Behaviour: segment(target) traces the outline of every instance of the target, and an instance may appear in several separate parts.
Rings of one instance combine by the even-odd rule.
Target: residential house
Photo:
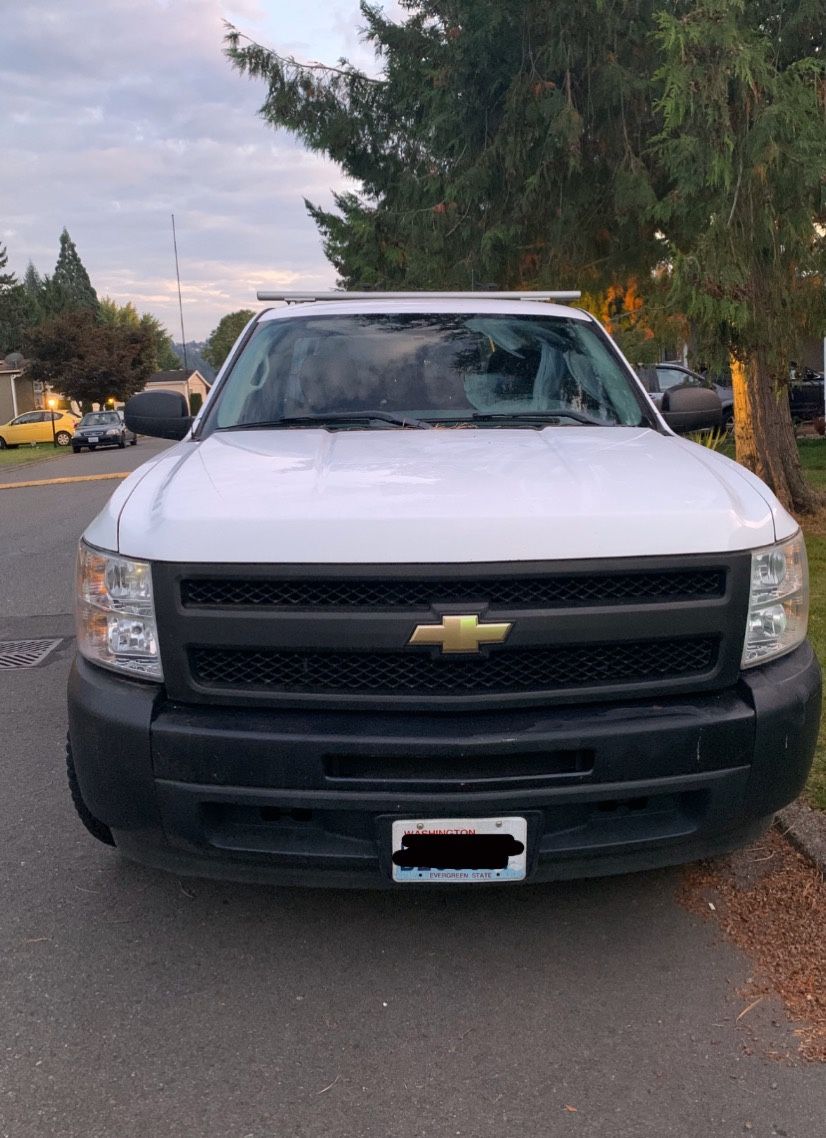
[[[21,414],[39,407],[39,396],[42,392],[42,385],[37,385],[23,374],[26,362],[19,352],[8,354],[4,359],[0,358],[0,423],[6,423]]]
[[[198,370],[188,369],[175,369],[166,371],[158,372],[150,376],[146,383],[145,390],[164,390],[177,392],[184,395],[191,410],[194,414],[205,399],[210,387],[208,382]],[[193,396],[200,397],[193,400]]]

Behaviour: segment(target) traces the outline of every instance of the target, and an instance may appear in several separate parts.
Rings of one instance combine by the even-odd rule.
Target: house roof
[[[185,369],[181,368],[158,372],[151,375],[146,381],[147,385],[175,382],[183,382],[189,379],[198,378],[208,386],[210,385],[197,369]]]
[[[25,368],[26,361],[20,352],[12,352],[5,356],[5,358],[0,358],[0,373],[5,374],[16,374],[21,372]]]

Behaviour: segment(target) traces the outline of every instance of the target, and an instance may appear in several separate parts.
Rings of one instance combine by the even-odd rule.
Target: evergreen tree
[[[0,290],[0,358],[11,352],[22,351],[23,342],[27,331],[37,323],[37,310],[33,308],[31,301],[24,287],[20,284]]]
[[[42,319],[44,312],[44,281],[33,263],[29,261],[23,278],[22,285],[26,295],[28,307],[30,313],[32,326]]]
[[[637,282],[648,304],[664,280],[672,282],[671,305],[682,307],[721,354],[732,350],[748,364],[749,397],[738,400],[738,443],[753,431],[754,446],[739,445],[741,459],[764,476],[785,504],[804,509],[815,501],[801,477],[786,400],[775,397],[781,364],[823,298],[824,254],[824,0],[691,0],[584,0],[576,4],[550,4],[543,0],[402,0],[404,20],[388,21],[379,7],[361,0],[367,40],[374,46],[380,74],[371,78],[343,60],[335,67],[301,64],[227,30],[227,54],[238,70],[268,85],[261,116],[333,159],[362,189],[338,197],[333,211],[308,206],[344,285],[382,288],[579,287],[596,292]],[[747,218],[756,209],[759,239],[753,242]]]
[[[34,265],[33,262],[29,261],[23,279],[23,284],[30,296],[36,299],[39,295],[43,286],[43,279]]]
[[[96,311],[98,306],[98,299],[87,272],[83,265],[75,245],[65,227],[60,236],[60,247],[54,274],[48,284],[48,289],[54,293],[54,297],[49,297],[48,310],[67,310],[85,308]]]
[[[11,352],[20,352],[26,330],[36,322],[37,310],[28,295],[24,286],[17,282],[14,272],[4,272],[8,261],[8,255],[4,245],[0,245],[0,358]]]
[[[6,267],[8,260],[7,250],[4,244],[0,243],[0,291],[13,287],[17,282],[14,272],[5,272]]]
[[[783,5],[791,18],[787,24],[774,19],[764,4],[737,0],[696,0],[692,5],[658,13],[656,39],[662,60],[658,73],[662,130],[653,145],[653,156],[660,162],[668,184],[655,212],[662,223],[672,283],[672,302],[689,316],[709,358],[733,358],[737,457],[771,486],[785,506],[814,509],[821,498],[804,480],[786,398],[790,360],[797,357],[802,339],[826,329],[823,280],[826,273],[826,65],[805,15],[811,4]]]
[[[203,356],[216,371],[220,369],[236,340],[254,314],[251,310],[239,310],[223,317],[217,326],[209,336],[203,350]]]
[[[309,207],[322,232],[326,251],[347,286],[470,288],[492,283],[500,287],[606,287],[637,272],[642,279],[659,252],[650,206],[655,192],[640,152],[655,123],[649,82],[654,63],[651,37],[653,0],[551,4],[543,0],[403,0],[408,19],[398,24],[363,0],[361,9],[382,75],[374,80],[342,60],[338,67],[304,66],[253,43],[244,43],[236,29],[229,29],[226,52],[240,72],[266,80],[268,92],[260,113],[271,125],[288,128],[313,149],[326,154],[362,185],[360,194],[339,195],[335,212]]]
[[[58,315],[71,307],[67,302],[66,294],[52,275],[46,274],[42,277],[38,305],[41,319],[48,319]]]

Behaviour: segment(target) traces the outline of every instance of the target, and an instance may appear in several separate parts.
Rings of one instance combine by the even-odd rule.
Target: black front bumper
[[[390,885],[390,831],[393,818],[524,816],[528,822],[528,882],[653,868],[719,853],[748,841],[767,825],[776,811],[799,795],[811,765],[820,719],[821,674],[808,643],[783,659],[743,674],[736,687],[715,693],[599,705],[454,713],[409,713],[191,707],[169,703],[158,688],[116,677],[77,658],[69,682],[70,735],[80,788],[91,812],[112,828],[119,848],[137,860],[180,873],[264,882],[369,887]]]

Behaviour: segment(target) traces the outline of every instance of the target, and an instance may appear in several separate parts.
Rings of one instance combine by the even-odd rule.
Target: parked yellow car
[[[51,443],[54,439],[59,446],[68,446],[71,441],[78,419],[69,413],[61,411],[35,410],[17,416],[7,423],[0,425],[0,449],[35,443]]]

